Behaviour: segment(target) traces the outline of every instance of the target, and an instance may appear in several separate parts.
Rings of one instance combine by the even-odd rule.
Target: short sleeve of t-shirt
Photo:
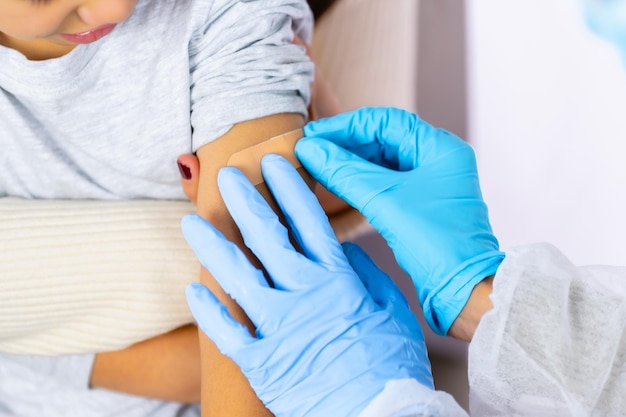
[[[306,0],[250,0],[246,1],[214,0],[204,20],[198,19],[190,44],[191,119],[193,130],[193,151],[223,135],[236,123],[279,113],[300,113],[306,117],[314,68],[302,47],[292,43],[295,32],[305,40],[310,40],[312,25],[312,16]]]

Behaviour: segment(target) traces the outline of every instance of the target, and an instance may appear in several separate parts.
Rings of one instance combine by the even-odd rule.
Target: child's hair
[[[315,20],[322,16],[324,12],[326,12],[335,1],[336,0],[308,0],[309,5],[314,14]]]

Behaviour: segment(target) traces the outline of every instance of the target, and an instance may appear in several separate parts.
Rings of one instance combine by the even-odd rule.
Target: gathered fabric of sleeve
[[[313,80],[314,68],[303,47],[293,44],[295,33],[308,42],[312,36],[312,15],[306,0],[250,0],[246,1],[214,0],[205,18],[197,23],[189,45],[190,67],[191,118],[193,130],[193,151],[223,135],[236,123],[280,113],[300,113],[306,118],[310,95],[310,84]]]
[[[626,416],[626,267],[596,266],[576,267],[554,247],[548,244],[537,244],[510,251],[495,276],[491,298],[494,306],[481,320],[469,349],[470,408],[472,415],[484,417],[497,416]]]

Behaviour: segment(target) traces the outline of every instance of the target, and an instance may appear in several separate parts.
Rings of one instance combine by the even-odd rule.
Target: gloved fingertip
[[[220,168],[217,178],[218,186],[220,189],[224,188],[228,188],[231,184],[240,182],[245,176],[238,168],[230,166]]]
[[[296,155],[299,150],[304,149],[305,149],[311,146],[311,143],[315,141],[316,139],[317,138],[310,136],[312,137],[304,137],[298,140],[298,141],[295,146]]]
[[[207,287],[199,283],[194,282],[188,285],[185,290],[185,294],[188,305],[197,322],[201,322],[209,306],[213,304],[212,295]]]
[[[186,288],[186,291],[195,291],[202,290],[207,288],[206,286],[200,283],[196,282],[192,282],[188,284]]]
[[[204,285],[196,282],[192,282],[185,288],[185,293],[187,300],[200,301],[207,296],[208,288]]]
[[[189,224],[193,224],[197,221],[198,215],[194,213],[191,213],[184,215],[181,220],[181,227],[188,227]]]
[[[304,164],[308,166],[317,166],[325,159],[323,149],[322,147],[325,141],[321,139],[313,137],[305,138],[298,141],[295,147],[295,153],[297,158]]]
[[[361,247],[356,244],[345,241],[342,245],[344,252],[350,264],[361,280],[376,303],[383,308],[390,305],[402,308],[408,310],[408,302],[400,290],[391,278],[386,273],[379,269],[374,261]]]
[[[371,271],[379,269],[374,262],[364,250],[357,244],[349,242],[343,242],[342,247],[345,255],[352,267],[364,283],[367,283]]]
[[[264,155],[261,159],[261,164],[262,166],[266,164],[277,164],[284,163],[281,161],[287,162],[288,164],[288,162],[285,158],[278,154],[270,153]]]
[[[280,155],[271,153],[263,156],[261,160],[261,168],[264,176],[266,172],[270,172],[279,171],[277,172],[294,171],[295,173],[295,168],[287,159]]]
[[[352,242],[344,242],[341,244],[344,252],[349,259],[352,258],[366,255],[362,248],[358,245]]]
[[[185,290],[186,297],[189,308],[199,327],[217,346],[222,353],[228,356],[235,350],[251,339],[246,327],[234,319],[230,314],[227,309],[207,287],[199,283],[189,283]]]
[[[281,191],[280,188],[276,190],[271,188],[277,184],[283,185],[284,181],[284,178],[291,176],[300,177],[295,167],[285,158],[277,154],[267,154],[261,158],[261,169],[266,182],[272,191],[272,193]],[[279,198],[276,194],[274,197]]]
[[[189,242],[189,237],[197,230],[204,227],[204,224],[207,222],[202,217],[195,213],[191,213],[184,216],[181,220],[181,229],[184,235]]]
[[[346,242],[342,242],[341,245],[344,251],[344,253],[349,254],[347,253],[352,253],[355,247],[359,247],[355,243],[347,241]]]
[[[310,121],[312,122],[308,122],[303,128],[303,131],[305,138],[314,134],[315,128],[318,122],[316,121]]]

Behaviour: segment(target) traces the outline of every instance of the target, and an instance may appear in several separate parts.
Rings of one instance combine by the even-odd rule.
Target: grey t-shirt
[[[29,61],[17,51],[0,47],[0,196],[17,196],[29,198],[98,199],[133,199],[137,198],[184,199],[175,162],[178,155],[193,151],[226,133],[234,123],[283,112],[296,112],[306,115],[313,66],[301,47],[291,43],[294,28],[305,39],[310,37],[312,20],[306,0],[139,0],[133,14],[106,37],[92,44],[79,46],[62,58],[43,61]]]
[[[301,48],[291,43],[294,29],[305,41],[311,37],[312,19],[306,0],[139,0],[133,14],[109,35],[92,44],[79,46],[64,57],[43,61],[30,61],[16,51],[0,47],[0,196],[51,199],[184,199],[175,162],[177,155],[193,151],[224,134],[234,123],[283,112],[306,113],[314,67]],[[0,416],[34,415],[57,416],[147,416],[194,415],[198,410],[182,405],[122,395],[102,390],[89,390],[87,385],[94,355],[55,357],[28,357],[0,354]]]

